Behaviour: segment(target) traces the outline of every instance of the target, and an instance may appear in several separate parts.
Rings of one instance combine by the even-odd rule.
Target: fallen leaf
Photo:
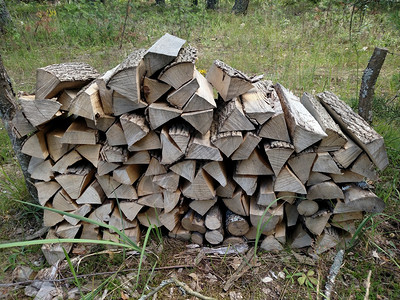
[[[372,253],[372,255],[374,258],[381,259],[378,254],[376,250],[373,250]]]
[[[191,273],[187,276],[189,276],[194,280],[198,281],[199,279],[199,278],[196,273]]]
[[[278,277],[282,279],[285,279],[285,273],[281,271],[278,273]]]
[[[210,283],[214,283],[218,281],[217,277],[214,275],[210,273],[209,273],[205,276],[209,281]]]
[[[268,276],[267,276],[263,278],[262,277],[262,282],[267,283],[274,281],[272,280],[274,279]]]

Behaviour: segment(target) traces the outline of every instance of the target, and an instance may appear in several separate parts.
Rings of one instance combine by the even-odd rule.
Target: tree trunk
[[[214,10],[216,9],[217,1],[218,0],[206,0],[206,9],[210,9]]]
[[[249,4],[249,0],[235,0],[235,3],[232,9],[232,13],[233,12],[236,14],[245,14],[247,13],[247,9]]]
[[[6,31],[5,27],[12,21],[11,17],[8,11],[4,0],[0,0],[0,32],[3,33]]]
[[[11,121],[15,114],[18,108],[18,104],[16,102],[15,96],[10,79],[3,65],[2,58],[0,54],[0,116],[3,122],[11,141],[13,149],[21,167],[24,177],[26,182],[27,188],[33,200],[38,201],[37,192],[35,187],[31,181],[29,180],[30,176],[27,170],[29,165],[30,157],[26,155],[21,152],[22,145],[26,138],[17,139],[13,131],[13,127]]]

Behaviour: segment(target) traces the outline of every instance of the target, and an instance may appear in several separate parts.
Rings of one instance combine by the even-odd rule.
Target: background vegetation
[[[265,74],[265,78],[282,84],[299,95],[304,91],[315,93],[331,90],[356,109],[361,75],[375,46],[387,47],[389,52],[377,82],[373,124],[378,132],[384,136],[390,160],[390,167],[380,174],[380,180],[375,183],[377,194],[387,202],[387,216],[376,216],[369,221],[357,246],[349,250],[337,286],[338,298],[363,298],[365,291],[364,282],[368,270],[372,270],[371,297],[375,299],[400,299],[399,254],[400,244],[399,204],[400,152],[400,106],[399,101],[400,79],[400,11],[397,1],[251,0],[246,15],[232,15],[233,0],[219,0],[216,10],[206,10],[206,1],[200,1],[196,7],[191,0],[167,0],[164,5],[157,5],[152,1],[106,0],[104,5],[101,1],[50,1],[4,1],[13,19],[5,29],[0,40],[0,50],[6,67],[17,91],[35,92],[35,69],[51,64],[72,61],[88,62],[102,73],[120,63],[134,48],[148,47],[167,31],[185,39],[199,50],[198,68],[207,70],[215,59],[219,59],[246,73]],[[11,200],[26,198],[26,192],[5,131],[0,130],[0,155],[2,175],[0,181],[0,239],[8,240],[33,231],[40,226],[40,211],[17,204]],[[285,253],[278,256],[265,255],[260,258],[263,267],[252,271],[237,285],[244,296],[252,294],[257,298],[265,297],[264,287],[260,286],[260,279],[272,268],[277,271],[287,270],[289,275],[299,270],[305,273],[311,269],[317,271],[323,281],[332,258],[330,254],[322,256],[316,265],[310,267],[299,263]],[[9,273],[19,264],[27,264],[38,270],[45,265],[37,248],[25,248],[0,253],[0,266],[4,272],[0,279],[5,281]],[[154,262],[161,267],[174,263],[178,264],[187,259],[176,255],[183,246],[174,243],[172,251],[164,240],[164,250],[158,253],[158,259],[148,262],[148,268],[143,271],[145,278],[151,278],[154,285],[169,276],[166,272],[150,272]],[[271,289],[290,298],[316,296],[316,289],[299,285],[289,277]],[[224,278],[233,272],[230,259],[211,258],[206,259],[210,272]],[[89,258],[78,272],[89,273],[98,270],[97,260],[111,258],[110,254],[102,254]],[[113,255],[107,270],[116,270],[122,263],[122,256]],[[221,297],[219,290],[211,285],[203,288],[203,293]],[[134,266],[138,261],[132,258],[125,261],[125,267]],[[112,280],[113,290],[121,289],[120,282]]]

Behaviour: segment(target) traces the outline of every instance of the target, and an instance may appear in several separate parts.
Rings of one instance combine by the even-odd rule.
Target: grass
[[[107,6],[83,1],[55,6],[34,2],[6,1],[15,24],[0,41],[1,54],[16,91],[35,91],[35,69],[49,64],[70,61],[88,62],[102,73],[120,63],[133,48],[147,48],[167,31],[186,39],[199,50],[198,68],[207,70],[215,59],[219,59],[249,74],[265,74],[265,78],[283,84],[299,95],[304,91],[315,93],[331,90],[356,109],[361,75],[375,46],[387,47],[391,53],[387,57],[377,82],[373,124],[378,132],[384,136],[391,165],[380,174],[380,180],[375,182],[377,195],[386,201],[387,206],[386,215],[379,215],[366,219],[354,247],[348,250],[345,262],[336,284],[337,299],[362,298],[365,293],[364,281],[368,270],[372,270],[371,299],[387,298],[392,299],[400,298],[398,263],[400,255],[400,231],[398,207],[400,199],[399,185],[400,173],[400,99],[392,99],[400,89],[400,10],[378,10],[372,7],[361,21],[359,12],[355,14],[350,39],[349,30],[351,7],[344,4],[330,5],[331,1],[319,1],[318,5],[305,1],[251,1],[247,16],[235,16],[229,13],[234,1],[220,1],[218,11],[206,11],[202,2],[198,7],[192,7],[189,0],[167,1],[166,7],[157,7],[153,2],[131,1],[125,35],[122,31],[127,5],[125,0],[109,1]],[[158,254],[142,260],[141,279],[132,283],[140,293],[147,291],[145,286],[156,286],[173,272],[183,281],[192,281],[190,274],[197,274],[204,294],[221,298],[220,279],[213,283],[207,276],[211,274],[226,279],[234,272],[234,257],[207,257],[197,266],[190,268],[159,270],[152,268],[191,264],[195,257],[186,251],[184,244],[164,238],[161,251],[155,238],[150,238],[146,247]],[[264,285],[259,282],[271,270],[277,273],[285,268],[291,273],[306,273],[313,269],[325,279],[332,260],[331,253],[323,254],[313,267],[301,264],[293,258],[288,251],[280,254],[258,253],[258,259],[262,264],[238,280],[235,290],[241,292],[244,298],[266,298],[266,291],[274,298],[315,298],[316,291],[286,279],[276,279],[273,285]],[[5,240],[24,235],[26,229],[40,226],[41,209],[28,207],[12,200],[25,199],[27,194],[6,133],[0,129],[0,159],[3,171],[0,175],[0,239]],[[108,251],[102,246],[95,246],[100,254],[83,259],[76,272],[77,276],[105,270],[112,271],[123,265],[125,269],[135,269],[141,258]],[[43,266],[36,246],[0,251],[1,269],[6,269],[0,280],[5,280],[17,264],[28,264],[37,270]],[[120,272],[114,276],[98,276],[81,279],[82,286],[97,286],[110,277],[103,289],[113,291],[108,298],[118,298],[124,290],[128,295],[136,295],[127,288]],[[174,288],[171,294],[177,299],[184,299]],[[63,270],[65,277],[73,277],[70,270]],[[168,296],[169,291],[162,291],[158,297]],[[37,267],[31,260],[40,261]],[[107,266],[98,262],[109,261]],[[374,250],[380,258],[372,256]],[[158,230],[154,235],[161,236]]]

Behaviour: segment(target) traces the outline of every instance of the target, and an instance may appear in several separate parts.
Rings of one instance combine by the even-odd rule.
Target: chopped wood
[[[193,232],[191,233],[191,237],[190,239],[192,243],[199,245],[203,245],[204,239],[204,235],[202,233],[198,232]]]
[[[291,169],[302,183],[303,184],[305,184],[309,178],[310,172],[316,157],[316,153],[312,150],[306,150],[301,152],[290,158],[289,157],[288,164]]]
[[[144,196],[156,193],[162,193],[163,191],[163,189],[159,186],[153,182],[153,176],[142,176],[139,181],[137,188],[138,195],[140,196]]]
[[[183,119],[191,125],[200,133],[204,135],[208,132],[211,127],[213,119],[213,114],[214,110],[213,109],[210,109],[206,110],[182,113],[181,118]]]
[[[169,167],[169,169],[177,174],[191,182],[193,182],[195,176],[196,168],[196,161],[194,160],[184,160],[180,162],[173,165]]]
[[[276,200],[276,196],[273,188],[274,184],[274,179],[272,176],[268,176],[260,180],[258,193],[256,195],[256,200],[258,205],[265,206],[271,205],[271,207],[275,207],[277,205],[275,201]]]
[[[285,211],[287,226],[290,227],[296,225],[299,214],[298,210],[296,206],[288,203],[285,203]]]
[[[239,215],[242,216],[249,216],[250,206],[250,204],[249,197],[243,193],[241,189],[237,189],[233,195],[229,198],[224,198],[222,199],[226,207],[234,213]]]
[[[109,70],[97,78],[96,80],[97,86],[98,84],[100,98],[103,110],[106,115],[110,115],[113,114],[113,90],[107,87],[106,83],[110,80],[110,78],[118,67],[118,64],[117,66],[110,70]]]
[[[68,222],[64,222],[58,226],[55,233],[58,237],[67,239],[71,239],[75,238],[78,232],[82,226],[82,224],[74,225],[69,224]]]
[[[327,137],[323,138],[319,146],[318,145],[318,150],[322,152],[325,151],[336,151],[346,144],[347,140],[346,136],[343,133],[340,128],[319,101],[315,97],[308,93],[304,93],[300,100],[305,107],[317,121],[321,127],[327,135]]]
[[[98,182],[102,188],[105,193],[108,199],[112,197],[114,192],[121,184],[113,179],[110,175],[102,175],[96,174],[95,176]]]
[[[185,214],[186,210],[187,210],[187,206],[178,206],[171,211],[165,214],[165,210],[160,216],[160,222],[170,231],[172,231],[180,221],[182,215]]]
[[[112,125],[110,127],[106,132],[106,136],[108,144],[111,146],[116,146],[127,145],[127,142],[125,136],[124,131],[120,122],[117,121]]]
[[[267,236],[262,242],[260,246],[261,249],[268,252],[275,252],[282,251],[283,249],[283,247],[274,236],[270,235],[271,236]]]
[[[341,174],[341,171],[330,154],[327,152],[320,152],[322,153],[317,153],[317,157],[312,168],[313,173],[314,172],[318,172],[336,174]]]
[[[246,219],[239,215],[235,214],[231,211],[227,209],[226,216],[226,229],[231,235],[236,236],[242,236],[246,234],[249,231],[250,227]],[[207,214],[206,219],[207,221],[207,218],[209,214]]]
[[[286,192],[292,192],[302,194],[307,194],[306,190],[303,184],[290,169],[286,166],[284,166],[277,177],[276,178],[274,186],[274,190],[277,192],[281,191]]]
[[[202,216],[204,216],[208,211],[211,207],[213,207],[216,202],[217,202],[217,198],[213,198],[215,199],[203,200],[197,200],[190,202],[189,207],[193,209],[195,211]]]
[[[152,157],[148,166],[147,171],[146,169],[145,176],[147,176],[158,175],[167,173],[167,171],[166,169],[160,162],[156,157]]]
[[[210,244],[215,245],[222,243],[224,238],[224,232],[222,226],[221,228],[214,230],[208,230],[205,234],[205,238]]]
[[[284,87],[278,83],[279,84],[274,85],[282,105],[291,138],[296,152],[298,153],[326,137],[327,135],[312,115],[308,111],[300,101],[301,100]]]
[[[51,211],[45,209],[43,212],[43,226],[50,227],[57,225],[59,223],[64,221],[64,219],[62,215],[58,213]],[[44,206],[47,207],[52,208],[50,204],[48,203]]]
[[[130,99],[122,95],[115,91],[113,92],[112,105],[112,112],[114,116],[119,116],[125,113],[127,113],[141,109],[145,108],[149,105],[147,103],[140,99],[136,102],[131,101]]]
[[[111,146],[106,144],[101,148],[100,153],[100,155],[101,159],[107,162],[112,163],[123,163],[127,161],[128,157],[128,153],[127,149],[122,147],[116,146]]]
[[[333,157],[336,162],[342,167],[344,168],[348,168],[355,159],[362,153],[362,149],[355,143],[350,139],[348,139],[347,143],[340,149],[334,152],[333,153]]]
[[[149,207],[160,208],[160,209],[164,208],[163,194],[161,193],[155,193],[141,197],[139,197],[138,202],[138,204]]]
[[[316,235],[320,235],[323,231],[326,226],[329,219],[332,214],[327,212],[323,212],[322,214],[318,213],[318,215],[316,216],[305,217],[304,220],[305,220],[305,224],[308,230],[312,233]]]
[[[191,237],[191,235],[190,231],[186,230],[182,227],[180,223],[178,223],[174,229],[168,233],[168,235],[169,237],[184,241],[189,241]]]
[[[197,91],[200,86],[198,82],[196,77],[195,77],[183,85],[178,89],[171,93],[167,96],[167,100],[171,105],[176,107],[180,109],[184,109],[183,108],[189,100],[193,97],[195,92]]]
[[[211,161],[213,162],[206,163],[202,168],[213,178],[222,186],[226,186],[227,184],[227,174],[225,166],[223,162],[217,161]]]
[[[63,188],[72,199],[78,199],[87,186],[91,181],[93,177],[95,170],[88,166],[84,165],[78,165],[74,167],[69,167],[65,173],[66,174],[56,176],[55,179]]]
[[[62,174],[65,174],[68,168],[77,162],[81,160],[82,160],[82,156],[77,152],[78,151],[72,150],[57,161],[57,163],[52,167],[52,171],[55,172]]]
[[[82,87],[99,76],[98,72],[88,64],[76,62],[70,62],[72,63],[55,64],[42,68],[37,69],[36,76],[36,91],[35,93],[36,99],[49,99],[55,96],[64,89],[74,89]]]
[[[60,111],[61,104],[54,99],[36,99],[35,101],[35,96],[23,96],[19,98],[20,103],[24,114],[27,120],[35,127],[46,123],[55,117],[61,114],[56,114]]]
[[[264,150],[266,154],[271,165],[273,171],[276,176],[279,174],[282,168],[285,164],[291,155],[294,151],[294,146],[286,142],[278,141],[272,141],[270,142],[265,142],[264,145]]]
[[[68,128],[65,132],[62,138],[62,142],[68,144],[86,144],[93,145],[97,143],[98,139],[98,130],[88,128],[84,120],[80,118],[74,121]]]
[[[340,213],[357,212],[361,211],[373,213],[378,213],[383,211],[385,207],[385,204],[383,200],[379,198],[372,192],[368,190],[364,190],[356,186],[352,185],[349,185],[343,188],[344,192],[344,202],[338,201],[334,209],[333,213],[336,214]]]
[[[124,114],[120,117],[120,121],[124,132],[124,134],[129,148],[131,146],[143,138],[148,134],[150,130],[147,124],[144,116],[137,114]]]
[[[194,231],[202,234],[206,233],[207,230],[204,224],[204,218],[193,210],[191,209],[186,212],[181,221],[182,225],[183,228],[189,231]]]
[[[261,140],[261,137],[252,132],[247,132],[244,137],[243,141],[233,154],[232,153],[231,159],[234,160],[244,160],[248,159]]]
[[[111,172],[120,166],[120,164],[116,163],[112,163],[105,161],[101,160],[98,162],[97,171],[98,175],[103,176],[101,175],[105,175]]]
[[[233,152],[241,145],[243,141],[242,134],[240,131],[235,131],[225,132],[219,133],[215,127],[216,127],[216,123],[212,123],[215,124],[214,127],[212,124],[211,132],[211,141],[214,146],[215,146],[223,153],[228,157],[230,157]]]
[[[293,204],[296,199],[296,193],[294,192],[283,191],[276,193],[276,195],[277,199],[286,201],[288,203]]]
[[[29,134],[33,133],[36,129],[29,122],[25,117],[22,111],[18,110],[15,114],[13,118],[10,123],[11,123],[13,133],[15,134],[17,138],[21,138],[26,136]]]
[[[97,145],[81,145],[76,147],[76,151],[83,157],[87,160],[96,168],[97,168],[99,162],[100,154],[100,150],[102,146],[99,144],[95,144]]]
[[[360,182],[364,180],[364,176],[353,172],[348,170],[343,170],[343,173],[339,175],[337,174],[330,174],[330,176],[335,183],[343,183]]]
[[[184,196],[196,200],[207,200],[211,199],[215,197],[215,193],[214,184],[212,179],[203,169],[199,169],[195,177],[192,182],[185,182],[182,187],[182,192]]]
[[[221,105],[218,109],[216,118],[218,123],[218,132],[237,131],[250,131],[255,129],[254,125],[251,123],[244,113],[242,105],[238,98],[234,98],[232,101],[226,102]]]
[[[207,73],[207,79],[214,87],[225,101],[228,101],[232,99],[245,93],[253,87],[252,83],[259,81],[263,76],[255,76],[251,77],[233,68],[221,61],[215,60],[209,71]]]
[[[328,182],[324,182],[316,184],[308,188],[307,199],[311,200],[318,199],[343,199],[344,197],[343,193],[340,187],[338,187],[335,183],[331,181],[326,181]]]
[[[78,207],[74,200],[69,197],[69,195],[64,191],[66,190],[60,189],[54,196],[52,203],[53,208],[58,210],[70,212],[76,210]]]
[[[68,252],[67,253],[71,251],[73,244],[71,243],[65,243],[61,244],[60,243],[56,244],[44,244],[41,248],[41,250],[46,260],[49,265],[54,265],[61,260],[65,260],[65,256],[64,251]],[[46,236],[46,239],[55,239],[59,238],[55,235],[55,229],[51,228]]]
[[[127,219],[131,221],[135,219],[137,215],[143,207],[143,206],[133,201],[120,201],[119,204],[121,210]]]
[[[101,238],[99,231],[99,227],[96,227],[96,225],[82,222],[82,231],[80,237],[82,239],[100,240]]]
[[[176,123],[178,124],[174,124],[169,128],[168,133],[170,137],[178,147],[182,153],[185,153],[189,142],[191,137],[190,134],[189,127],[184,124]]]
[[[210,230],[215,230],[221,227],[222,225],[222,214],[220,209],[218,205],[215,205],[208,211],[205,217],[205,226]]]
[[[81,216],[83,217],[87,215],[91,210],[91,205],[89,204],[85,204],[81,206],[76,210],[70,213],[76,216]],[[81,221],[77,218],[73,217],[64,215],[63,217],[69,224],[74,225],[76,225]]]
[[[225,238],[222,244],[223,246],[227,246],[230,247],[236,245],[246,245],[246,241],[244,237],[234,236],[230,236]]]
[[[123,165],[113,171],[113,179],[120,183],[128,185],[132,185],[141,175],[141,170],[140,166],[136,165]]]
[[[45,138],[44,132],[42,131],[38,131],[38,132],[31,136],[26,140],[22,146],[21,151],[23,153],[30,156],[45,159],[49,156],[49,154],[46,143]]]
[[[104,112],[102,107],[99,93],[99,89],[96,82],[94,81],[78,93],[69,108],[69,113],[77,115],[91,120],[95,120],[104,115]]]
[[[261,152],[256,148],[250,155],[247,159],[243,160],[237,162],[236,167],[236,173],[234,174],[241,175],[274,175],[274,173],[271,167],[261,154]]]
[[[159,81],[158,80],[145,77],[143,83],[143,93],[147,103],[150,104],[156,101],[166,93],[171,87],[170,85]]]
[[[114,202],[109,200],[106,200],[102,205],[92,211],[88,217],[88,218],[101,223],[108,223],[110,218],[110,215],[114,207]],[[100,225],[93,224],[94,227],[98,228],[99,226]]]
[[[128,159],[128,160],[123,163],[125,164],[146,165],[148,165],[150,162],[151,157],[148,151],[137,151],[139,152],[134,152]]]
[[[179,175],[171,171],[164,174],[157,175],[153,177],[153,182],[158,185],[164,189],[168,191],[173,192],[177,191],[179,184]]]
[[[322,173],[316,172],[311,172],[307,182],[307,186],[311,186],[317,184],[330,180],[331,180],[331,177]]]
[[[34,170],[31,173],[31,178],[33,179],[46,181],[47,182],[54,178],[54,173],[52,170],[53,164],[51,160],[49,159],[46,160],[35,166]]]
[[[286,235],[287,237],[286,229],[286,225],[284,221],[280,221],[282,222],[278,223],[275,229],[275,233],[274,236],[276,240],[282,244],[285,244],[286,242]]]
[[[167,191],[169,190],[165,190],[163,191],[164,205],[164,212],[167,213],[168,213],[174,209],[178,203],[180,199],[181,195],[181,191],[179,190],[173,192]]]
[[[360,155],[351,167],[350,170],[352,172],[366,177],[372,180],[377,180],[378,178],[375,168],[373,164],[367,155],[365,153],[361,155]]]
[[[344,222],[352,220],[359,220],[363,219],[364,216],[362,212],[360,211],[356,212],[351,212],[334,214],[332,218],[331,223],[342,222]]]
[[[186,155],[186,159],[209,160],[218,161],[222,161],[223,159],[218,148],[211,145],[210,138],[210,133],[209,130],[206,134],[202,135],[198,132],[194,137],[189,143]]]
[[[138,213],[137,218],[141,225],[145,226],[146,227],[150,227],[150,225],[154,225],[158,227],[159,227],[163,226],[159,220],[159,216],[161,215],[161,210],[157,208],[154,208],[150,207],[145,211]]]
[[[242,188],[245,193],[249,196],[253,195],[257,188],[257,184],[258,176],[256,175],[244,175],[236,174],[236,172],[233,176],[233,180]]]
[[[319,208],[319,206],[317,202],[310,200],[302,200],[297,206],[297,210],[300,215],[307,217],[311,216],[317,212]]]
[[[176,144],[169,134],[167,129],[164,127],[161,132],[160,136],[162,147],[162,154],[161,164],[166,165],[172,164],[180,159],[184,156],[184,154]]]
[[[301,224],[299,223],[296,227],[293,233],[292,238],[291,247],[294,248],[302,248],[306,247],[311,246],[312,242],[312,239],[308,233],[303,229]]]
[[[27,172],[31,174],[33,173],[36,167],[37,166],[43,163],[45,160],[41,158],[31,157],[29,163],[28,167]]]
[[[350,137],[367,153],[370,158],[379,169],[382,170],[389,164],[383,138],[361,117],[352,111],[352,109],[345,103],[339,99],[336,95],[331,92],[325,92],[317,95],[320,101],[335,120]]]
[[[171,120],[180,116],[182,112],[182,110],[170,106],[169,107],[167,103],[163,102],[157,102],[149,105],[148,110],[149,121],[150,127],[152,130],[156,129]]]
[[[211,85],[203,75],[201,75],[199,71],[195,70],[194,75],[199,85],[199,87],[196,91],[192,97],[190,97],[183,108],[183,112],[187,113],[188,112],[201,111],[211,109],[213,109],[217,107],[216,103],[214,99],[214,95],[213,90]]]
[[[134,151],[153,150],[162,148],[159,136],[154,131],[150,131],[146,136],[137,142],[132,145],[128,147],[128,150],[132,152]]]
[[[58,98],[57,100],[61,105],[60,109],[64,111],[69,111],[69,108],[72,102],[75,98],[77,94],[80,91],[76,89],[74,90],[65,89],[67,90],[63,90],[61,94]]]
[[[216,190],[217,197],[218,196],[220,197],[231,198],[233,195],[236,187],[236,183],[230,178],[228,178],[226,186],[218,186]]]
[[[115,207],[110,217],[109,222],[108,222],[110,226],[113,226],[119,230],[124,231],[125,231],[125,229],[133,228],[138,226],[138,223],[136,219],[132,220],[129,220],[122,215],[122,217],[120,213],[120,209],[117,207]],[[114,233],[114,231],[110,229],[110,233]]]
[[[270,208],[266,211],[267,207],[257,205],[255,198],[251,198],[250,203],[250,221],[253,226],[258,227],[259,223],[261,224],[259,228],[262,233],[266,234],[274,230],[276,226],[283,218],[283,204],[279,204],[276,208]]]
[[[315,245],[315,251],[318,255],[334,247],[340,243],[340,239],[339,234],[338,234],[336,229],[335,229],[331,227],[329,228],[325,228],[323,233],[319,236],[317,237]]]

